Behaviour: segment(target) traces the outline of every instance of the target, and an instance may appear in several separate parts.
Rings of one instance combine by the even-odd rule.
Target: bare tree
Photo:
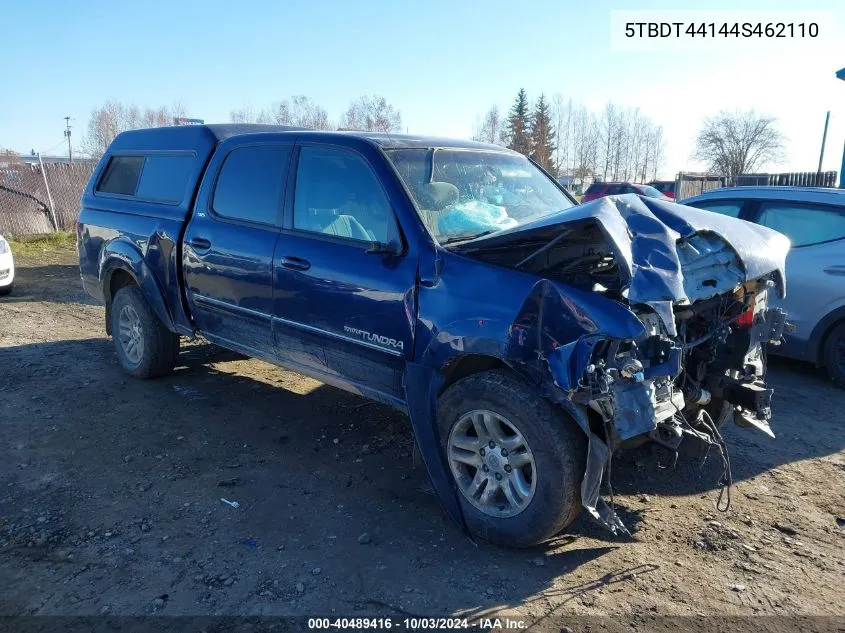
[[[142,128],[162,127],[168,125],[172,125],[172,119],[169,110],[165,105],[157,108],[146,108],[141,116]],[[126,129],[131,129],[127,127]]]
[[[656,179],[659,171],[663,164],[665,155],[665,140],[663,134],[663,130],[662,126],[656,126],[652,131],[649,138],[649,143],[651,147],[651,159],[650,164],[646,164],[646,168],[651,167],[652,173],[652,179]],[[645,180],[646,171],[644,170],[644,175],[643,180]]]
[[[597,170],[606,179],[629,181],[645,181],[650,176],[654,178],[662,163],[665,146],[662,128],[658,126],[648,117],[643,115],[638,108],[626,109],[609,102],[606,106],[598,123],[600,143],[598,162],[601,168]]]
[[[581,105],[573,110],[572,117],[572,175],[579,178],[594,176],[598,172],[599,154],[601,142],[601,135],[599,123],[594,115]]]
[[[129,104],[124,111],[124,125],[125,129],[137,129],[143,127],[141,113],[139,107],[135,104]]]
[[[249,104],[237,109],[230,111],[230,121],[234,123],[258,123],[302,127],[318,130],[327,130],[333,128],[325,109],[305,95],[296,95],[278,102],[270,108],[257,110]]]
[[[271,115],[273,122],[279,125],[285,125],[301,127],[318,130],[327,130],[333,127],[329,121],[327,111],[305,95],[298,95],[282,101],[274,107]]]
[[[108,100],[101,106],[93,110],[87,125],[87,133],[81,144],[83,151],[93,157],[98,157],[102,155],[116,136],[124,131],[133,129],[168,126],[173,124],[173,117],[186,117],[186,109],[179,101],[170,106],[162,106],[153,108],[147,107],[143,111],[135,104],[127,104],[114,100]]]
[[[629,149],[628,154],[629,158],[626,168],[625,180],[638,180],[641,167],[645,161],[647,142],[647,135],[651,124],[650,120],[640,114],[638,108],[634,113],[631,123],[631,127],[629,137]]]
[[[261,123],[268,124],[273,122],[273,116],[266,110],[256,110],[250,103],[239,109],[230,111],[230,121],[233,123]]]
[[[740,174],[752,172],[768,163],[779,160],[782,156],[785,138],[776,127],[776,118],[758,114],[753,110],[736,112],[722,111],[717,115],[705,119],[696,140],[695,158],[708,164],[709,169],[715,173],[726,176],[732,181]]]
[[[101,156],[118,133],[127,129],[127,121],[126,110],[120,102],[109,100],[92,112],[87,125],[87,134],[82,144],[85,152],[95,157]],[[137,107],[132,112],[137,115]],[[134,123],[138,119],[133,119]]]
[[[503,144],[503,124],[500,112],[497,106],[494,105],[488,110],[483,119],[476,124],[476,129],[472,140],[493,144]]]
[[[171,121],[175,122],[176,119],[180,119],[188,117],[187,109],[181,101],[175,101],[170,107],[170,111]]]
[[[572,134],[572,101],[570,98],[565,104],[563,97],[559,92],[553,96],[552,103],[553,118],[557,132],[557,142],[555,159],[558,169],[558,175],[571,172],[572,168],[570,164],[570,154]]]
[[[600,121],[603,169],[602,172],[604,179],[615,178],[614,173],[614,168],[618,152],[618,141],[620,134],[620,127],[619,114],[617,108],[612,102],[608,102],[604,110]]]
[[[580,178],[599,176],[610,179],[644,181],[658,171],[662,163],[665,145],[662,129],[637,109],[627,109],[609,101],[599,117],[584,106],[557,94],[551,99],[549,124],[555,132],[555,144],[552,163],[559,174]],[[498,136],[495,142],[508,143],[508,124],[515,115],[512,111],[508,120],[502,119],[498,109],[494,106],[483,117],[479,117],[474,127],[473,139],[489,142]]]
[[[400,131],[402,126],[401,113],[388,103],[384,97],[376,95],[364,95],[351,103],[341,119],[340,128],[356,130],[387,132],[395,132]]]

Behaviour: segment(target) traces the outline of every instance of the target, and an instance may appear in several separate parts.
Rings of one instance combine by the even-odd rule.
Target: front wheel
[[[825,367],[831,379],[841,388],[845,388],[845,323],[842,323],[833,328],[826,338],[823,353],[823,358]]]
[[[11,294],[14,288],[14,282],[4,286],[0,287],[0,296],[3,296]]]
[[[586,447],[585,437],[575,422],[544,399],[514,374],[502,369],[470,375],[448,388],[438,401],[438,423],[441,440],[453,478],[456,483],[466,523],[473,534],[492,543],[515,547],[526,547],[540,543],[559,532],[574,521],[581,509],[580,485],[584,470]]]
[[[111,306],[111,329],[119,362],[126,372],[138,378],[152,378],[162,376],[170,372],[174,367],[179,349],[179,336],[168,329],[156,315],[137,286],[126,286],[117,291]]]

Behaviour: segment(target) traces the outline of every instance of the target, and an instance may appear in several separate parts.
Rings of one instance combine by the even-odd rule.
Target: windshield
[[[397,149],[385,151],[410,191],[425,223],[440,243],[470,239],[520,225],[573,206],[572,202],[546,175],[523,156],[503,152],[451,149]]]

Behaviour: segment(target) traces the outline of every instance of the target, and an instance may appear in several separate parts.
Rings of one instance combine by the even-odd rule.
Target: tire
[[[832,329],[826,338],[823,351],[823,359],[825,368],[835,384],[841,388],[845,388],[845,323],[840,323]]]
[[[471,375],[458,381],[444,392],[438,402],[438,428],[450,472],[456,484],[466,523],[472,534],[491,543],[513,547],[528,547],[542,542],[555,535],[573,522],[581,510],[580,488],[586,457],[586,438],[574,420],[545,400],[529,385],[508,370],[494,370]],[[507,432],[494,449],[488,442],[483,458],[480,451],[466,450],[457,445],[476,447],[471,436],[475,423],[466,420],[486,420],[497,416],[505,421],[496,423]],[[479,476],[488,480],[482,489],[482,497],[491,481],[498,487],[486,511],[480,508],[481,498],[471,502],[468,492]],[[517,470],[521,471],[520,480],[523,493],[530,474],[531,495],[517,495]],[[520,509],[505,496],[506,485],[511,495],[526,504]],[[475,467],[454,459],[455,454],[477,461]],[[534,458],[530,466],[517,466],[518,462],[524,462],[528,453]],[[528,452],[515,447],[521,435]],[[513,452],[504,457],[502,447],[511,445]],[[478,446],[484,448],[484,440],[476,432]],[[515,436],[507,435],[509,425],[518,432]],[[503,476],[497,484],[491,474]],[[510,459],[514,465],[508,473],[501,470],[510,467]],[[485,474],[480,471],[485,465],[489,468]]]
[[[0,287],[0,296],[5,296],[11,294],[14,288],[14,282],[8,285],[9,286]]]
[[[179,336],[168,329],[156,315],[138,287],[133,285],[121,288],[116,294],[112,302],[110,313],[112,334],[118,359],[124,371],[135,377],[145,379],[159,377],[170,373],[175,365],[179,350]],[[132,334],[124,334],[130,329]]]

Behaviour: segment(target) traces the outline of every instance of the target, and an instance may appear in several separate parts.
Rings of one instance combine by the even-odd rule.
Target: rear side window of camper
[[[190,154],[177,154],[173,155],[119,155],[111,158],[96,187],[96,193],[133,198],[140,200],[170,204],[178,204],[183,200],[190,177],[194,168],[194,156]]]

